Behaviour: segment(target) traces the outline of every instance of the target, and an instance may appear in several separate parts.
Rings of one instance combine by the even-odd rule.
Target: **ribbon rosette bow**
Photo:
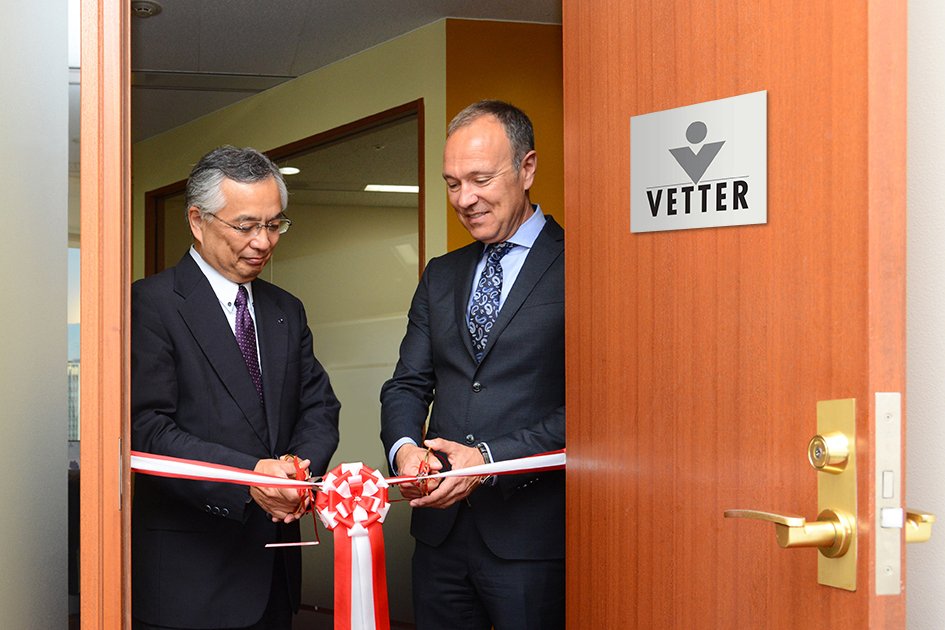
[[[381,473],[358,462],[340,465],[329,472],[324,478],[315,500],[316,510],[324,526],[333,532],[334,545],[335,595],[335,630],[389,630],[389,621],[383,533],[381,526],[390,507],[387,490],[388,484]]]

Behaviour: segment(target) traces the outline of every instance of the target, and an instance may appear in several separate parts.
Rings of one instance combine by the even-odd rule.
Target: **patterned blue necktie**
[[[489,333],[495,322],[498,314],[503,280],[503,271],[500,261],[515,245],[511,243],[489,244],[487,260],[476,288],[469,311],[468,326],[477,363],[482,360]]]
[[[235,330],[236,339],[252,380],[259,396],[260,402],[264,401],[260,369],[258,361],[256,337],[254,323],[248,309],[248,293],[246,287],[240,284],[235,302],[236,309]]]

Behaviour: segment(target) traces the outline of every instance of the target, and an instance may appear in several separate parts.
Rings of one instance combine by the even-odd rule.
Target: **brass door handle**
[[[917,510],[911,510],[907,509],[905,523],[905,538],[907,543],[927,542],[931,536],[932,525],[936,519],[935,515]]]
[[[755,510],[733,509],[724,511],[725,518],[743,518],[766,521],[774,523],[777,542],[781,548],[806,547],[817,547],[823,555],[829,558],[836,558],[842,556],[848,551],[855,532],[855,520],[843,511],[825,510],[818,515],[818,520],[809,523],[804,517],[783,515]]]

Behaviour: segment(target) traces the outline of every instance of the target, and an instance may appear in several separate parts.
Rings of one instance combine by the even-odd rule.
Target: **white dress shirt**
[[[209,282],[213,291],[217,297],[235,338],[236,316],[236,310],[235,301],[240,284],[234,282],[228,279],[203,259],[192,245],[189,252]],[[248,296],[248,309],[254,325],[257,330],[253,293],[251,283],[242,284],[247,290]],[[262,372],[262,363],[259,351],[259,335],[256,334],[257,361],[259,365],[260,375]]]

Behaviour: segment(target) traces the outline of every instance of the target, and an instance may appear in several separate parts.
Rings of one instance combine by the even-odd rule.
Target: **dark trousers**
[[[292,617],[291,604],[289,599],[285,565],[283,559],[283,555],[280,550],[276,555],[274,564],[270,594],[267,606],[261,619],[253,625],[238,629],[211,629],[214,630],[291,630],[292,624]],[[133,619],[132,630],[188,630],[148,624],[137,619]]]
[[[463,503],[453,529],[446,541],[438,547],[430,547],[417,540],[413,561],[413,599],[417,630],[488,630],[493,627],[497,630],[555,630],[565,628],[565,560],[506,560],[495,556],[483,542],[475,523],[470,507]]]

